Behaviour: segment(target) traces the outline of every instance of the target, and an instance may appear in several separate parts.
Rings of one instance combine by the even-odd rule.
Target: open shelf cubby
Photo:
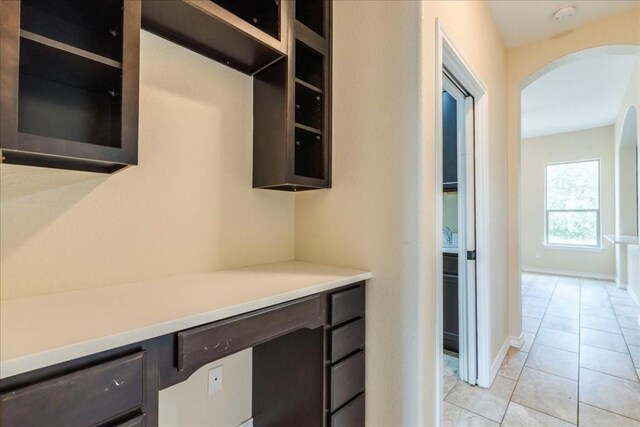
[[[319,130],[323,128],[323,101],[322,94],[315,91],[299,83],[295,85],[295,122]]]
[[[211,0],[216,4],[227,10],[246,22],[250,24],[274,38],[280,40],[280,0]]]
[[[324,16],[325,0],[297,0],[295,11],[296,20],[323,37],[325,36],[324,21]]]
[[[74,0],[21,0],[20,14],[21,30],[25,31],[117,61],[122,61],[122,47],[123,19],[122,0],[103,0],[99,1],[91,0],[84,1]]]
[[[309,84],[310,85],[322,90],[324,86],[324,58],[322,54],[314,50],[299,40],[296,40],[295,55],[295,77],[300,80]]]
[[[98,61],[21,36],[20,47],[18,125],[18,131],[21,133],[111,147],[120,147],[121,113],[121,68]]]
[[[324,179],[325,175],[324,153],[322,136],[298,126],[295,126],[295,175],[312,178],[320,179]]]

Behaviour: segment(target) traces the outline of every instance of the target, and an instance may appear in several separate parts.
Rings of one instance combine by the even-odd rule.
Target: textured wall
[[[293,195],[252,189],[252,82],[251,78],[143,31],[141,45],[139,164],[111,176],[80,172],[53,170],[3,164],[1,168],[1,297],[8,298],[129,282],[178,274],[209,271],[237,266],[293,259]]]
[[[494,210],[492,247],[496,269],[491,285],[494,298],[495,336],[500,348],[507,338],[506,275],[506,90],[506,52],[486,4],[482,2],[340,1],[334,2],[334,31],[333,190],[304,193],[296,195],[295,244],[298,259],[371,269],[374,277],[367,286],[367,421],[371,426],[400,426],[433,425],[435,413],[434,389],[435,385],[435,259],[441,252],[435,248],[435,205],[435,110],[435,18],[439,17],[490,90],[490,118],[492,206]]]

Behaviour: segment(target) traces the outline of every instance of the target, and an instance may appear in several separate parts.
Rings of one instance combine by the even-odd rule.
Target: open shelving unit
[[[2,40],[0,46],[2,56],[1,69],[3,82],[7,81],[7,93],[3,89],[1,128],[3,157],[6,163],[12,163],[99,172],[112,172],[137,162],[138,66],[140,9],[138,3],[119,0],[89,0],[82,2],[70,0],[23,0],[19,2],[3,2]]]
[[[287,58],[254,75],[254,187],[290,191],[299,191],[331,187],[331,41],[330,34],[331,0],[297,0],[290,19],[293,24],[289,30],[290,38]],[[283,125],[273,129],[273,122],[263,121],[260,117],[277,115],[273,110],[277,105],[284,110],[278,114],[284,119]]]

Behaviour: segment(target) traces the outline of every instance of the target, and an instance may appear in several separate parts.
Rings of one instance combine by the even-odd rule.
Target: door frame
[[[443,146],[442,133],[442,103],[443,73],[446,68],[474,99],[474,121],[476,208],[476,282],[477,375],[477,384],[482,387],[489,387],[493,379],[491,371],[491,327],[490,315],[491,311],[490,294],[490,212],[488,164],[489,151],[488,142],[488,90],[457,47],[438,17],[436,21],[435,95],[435,140],[436,172],[435,187],[436,200],[435,277],[436,289],[435,368],[436,388],[435,393],[436,423],[440,424],[442,409],[443,357],[443,310],[442,305],[443,285],[442,234],[443,221],[442,216],[443,172],[442,155]]]

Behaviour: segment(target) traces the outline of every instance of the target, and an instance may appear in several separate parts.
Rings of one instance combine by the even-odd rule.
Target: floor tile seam
[[[619,329],[622,334],[629,356],[631,357],[631,350],[629,347],[629,343],[623,332],[623,328],[620,325],[618,314],[614,308],[614,313],[615,319]],[[637,370],[635,370],[635,375],[637,381],[640,382],[640,377]],[[635,368],[635,363],[632,357],[632,364]],[[609,295],[609,302],[612,303],[610,298],[611,298]]]
[[[584,345],[584,346],[598,349],[611,351],[619,354],[628,355],[630,356],[630,352],[625,353],[615,350],[613,350],[609,348],[596,346],[597,345],[588,344],[584,344],[580,343],[580,346]],[[628,346],[627,344],[627,348],[628,350]]]
[[[501,424],[501,422],[497,422],[487,417],[477,413],[474,411],[468,408],[466,408],[458,404],[448,401],[444,400],[448,403],[459,408],[472,413],[475,415],[492,422],[493,423]],[[505,412],[506,414],[506,409]]]
[[[563,419],[551,414],[549,414],[539,409],[533,408],[523,403],[515,401],[509,401],[519,405],[551,417],[557,420],[573,425],[578,425]]]
[[[618,413],[604,408],[602,408],[593,404],[584,402],[583,401],[579,401],[579,405],[581,402],[581,404],[595,408],[609,413],[615,415],[628,419],[632,421],[640,421],[634,418],[624,415]]]
[[[582,369],[589,370],[587,371],[595,372],[599,374],[606,375],[613,378],[632,382],[640,385],[640,381],[622,377],[608,373],[596,370],[596,369],[581,366],[578,368]]]

